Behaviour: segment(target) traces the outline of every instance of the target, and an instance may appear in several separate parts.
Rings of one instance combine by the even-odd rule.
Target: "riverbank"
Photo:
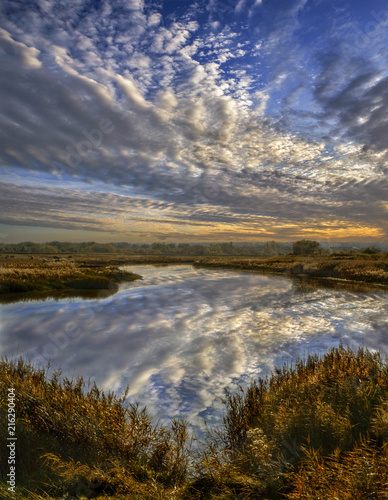
[[[331,282],[342,286],[366,286],[371,289],[388,287],[388,252],[373,255],[352,252],[322,255],[304,256],[295,256],[291,254],[266,258],[248,257],[214,256],[199,257],[190,256],[103,254],[67,256],[27,255],[0,256],[0,296],[22,292],[43,293],[73,293],[80,290],[87,291],[102,291],[113,293],[118,290],[118,284],[122,281],[132,281],[141,277],[135,273],[121,270],[122,266],[132,266],[135,272],[137,265],[151,264],[157,265],[187,264],[208,269],[227,269],[279,274],[300,279],[307,283]]]
[[[31,292],[43,294],[51,292],[64,294],[79,291],[102,291],[114,293],[118,290],[118,284],[123,281],[133,281],[142,277],[134,273],[121,270],[116,266],[108,262],[97,263],[92,259],[75,259],[68,257],[37,255],[33,256],[23,255],[14,255],[12,256],[0,256],[0,296],[11,294]]]
[[[0,436],[1,449],[10,451],[0,456],[0,496],[5,499],[97,498],[101,500],[133,498],[139,500],[226,500],[255,498],[265,500],[312,500],[322,498],[386,498],[388,493],[388,364],[377,354],[364,349],[354,352],[341,347],[332,349],[324,357],[311,356],[292,367],[286,366],[275,370],[270,378],[253,383],[246,391],[233,394],[226,391],[223,403],[226,411],[222,426],[218,431],[209,433],[207,440],[193,451],[186,424],[175,419],[168,426],[155,423],[145,409],[126,401],[126,395],[105,394],[96,385],[90,386],[82,378],[72,381],[61,378],[59,370],[48,377],[48,369],[39,369],[22,360],[11,362],[0,360],[0,397],[4,403],[0,408],[0,424],[17,438],[15,449],[9,450],[6,430]],[[6,473],[11,469],[6,457],[12,452],[15,456],[15,493],[8,490]],[[7,404],[16,410],[15,426],[12,422],[7,427]]]
[[[210,269],[225,269],[251,271],[267,273],[281,274],[292,277],[298,277],[305,280],[314,280],[321,279],[357,283],[364,283],[369,285],[388,286],[388,252],[383,252],[373,255],[355,252],[340,252],[329,254],[322,254],[307,256],[298,256],[291,254],[282,256],[264,257],[202,256],[178,256],[150,255],[130,256],[126,255],[106,256],[88,256],[85,261],[102,265],[107,261],[118,266],[129,265],[134,266],[148,264],[158,265],[181,264],[190,264],[198,267]],[[77,258],[82,260],[81,256]]]
[[[348,252],[350,253],[307,256],[298,256],[290,255],[262,259],[254,258],[222,258],[200,259],[196,261],[195,265],[211,269],[230,269],[274,273],[303,278],[321,279],[330,279],[388,286],[388,253],[372,255]]]

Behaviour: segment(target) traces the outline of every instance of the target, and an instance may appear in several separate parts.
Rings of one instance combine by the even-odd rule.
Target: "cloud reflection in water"
[[[0,352],[10,358],[23,354],[36,363],[43,363],[50,358],[53,368],[59,367],[69,376],[82,375],[95,381],[104,388],[121,392],[128,384],[130,399],[146,404],[152,414],[168,418],[179,415],[189,419],[194,426],[203,422],[203,416],[210,423],[219,417],[220,399],[224,387],[247,382],[253,377],[267,374],[274,366],[312,352],[323,352],[341,339],[354,347],[361,344],[387,352],[387,329],[388,293],[356,293],[335,290],[315,289],[301,294],[288,279],[249,273],[193,269],[189,266],[172,266],[166,267],[138,266],[136,270],[145,280],[127,284],[115,295],[105,299],[88,301],[78,299],[10,304],[1,306]]]

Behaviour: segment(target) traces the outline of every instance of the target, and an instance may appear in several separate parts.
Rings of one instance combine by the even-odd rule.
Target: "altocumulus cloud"
[[[23,3],[7,2],[1,3],[0,58],[4,70],[0,76],[0,162],[3,167],[2,220],[4,224],[113,231],[140,239],[149,233],[153,239],[165,236],[177,239],[248,239],[254,237],[286,239],[306,236],[322,238],[382,239],[386,237],[387,153],[386,147],[388,84],[385,56],[388,6],[380,2],[375,11],[357,7],[352,11],[341,1],[335,6],[314,0],[289,1],[191,2],[163,8],[138,0],[66,3],[62,1],[37,0]],[[16,211],[11,208],[14,197],[21,200]]]

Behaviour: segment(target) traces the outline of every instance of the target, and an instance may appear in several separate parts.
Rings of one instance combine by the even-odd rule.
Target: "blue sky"
[[[34,0],[0,2],[0,178],[0,240],[6,242],[28,240],[121,241],[139,242],[168,241],[242,241],[314,239],[325,241],[387,241],[388,75],[388,1],[298,0],[234,0],[166,1],[128,0],[73,1]]]

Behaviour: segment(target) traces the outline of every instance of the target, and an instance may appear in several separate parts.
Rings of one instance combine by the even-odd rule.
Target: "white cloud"
[[[41,67],[42,63],[39,59],[40,51],[33,47],[29,47],[23,43],[15,41],[7,31],[1,28],[0,29],[0,48],[2,55],[6,56],[7,55],[19,60],[22,65],[29,69],[36,69]]]
[[[355,208],[345,209],[340,196],[348,195],[354,181],[372,206],[384,198],[386,186],[372,184],[385,174],[387,120],[384,114],[387,94],[386,74],[372,62],[360,69],[354,61],[343,62],[343,56],[326,60],[309,75],[303,64],[307,54],[299,45],[283,44],[294,37],[291,23],[303,10],[304,2],[293,2],[283,16],[275,19],[266,39],[245,39],[242,34],[225,25],[217,34],[197,23],[194,14],[162,23],[159,13],[145,13],[142,2],[103,2],[100,11],[93,8],[88,16],[79,16],[84,2],[73,3],[66,16],[59,3],[44,1],[44,16],[29,18],[5,19],[0,35],[2,66],[7,72],[0,77],[0,89],[8,97],[1,102],[0,162],[4,165],[23,168],[42,173],[56,172],[83,180],[96,181],[137,190],[139,194],[190,207],[211,205],[218,215],[224,210],[237,213],[240,224],[253,208],[261,215],[286,217],[288,223],[298,212],[304,217],[307,202],[310,214],[328,216],[334,205],[344,220],[363,221]],[[254,64],[246,64],[250,57],[270,57],[272,66],[264,78]],[[341,142],[352,141],[352,151],[335,150],[336,138]],[[46,18],[52,23],[52,38],[42,37]],[[111,123],[109,134],[101,131],[101,123]],[[229,216],[226,224],[233,224]]]
[[[238,12],[243,10],[247,5],[247,0],[239,0],[235,8],[236,11]]]
[[[133,81],[120,75],[116,75],[116,80],[120,87],[123,91],[128,99],[134,104],[142,108],[148,108],[149,105],[144,98],[141,93],[136,87]]]

